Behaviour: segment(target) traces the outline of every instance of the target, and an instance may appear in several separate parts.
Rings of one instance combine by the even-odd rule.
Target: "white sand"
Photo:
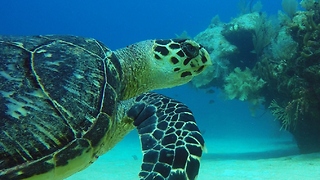
[[[200,172],[198,180],[209,180],[213,179],[222,180],[234,179],[253,180],[276,179],[283,180],[287,179],[294,180],[311,180],[320,179],[320,154],[298,155],[298,150],[294,143],[289,138],[265,139],[231,139],[206,139],[206,145],[208,152],[203,155]],[[92,179],[97,180],[101,179],[114,180],[131,180],[138,179],[137,175],[139,171],[142,157],[140,150],[140,145],[136,133],[132,133],[122,141],[112,150],[100,158],[92,165],[83,171],[72,176],[67,180],[83,180]],[[132,157],[136,155],[137,161]]]

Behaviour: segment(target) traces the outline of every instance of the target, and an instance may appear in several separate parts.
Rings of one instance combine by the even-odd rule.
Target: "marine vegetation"
[[[212,58],[211,56],[212,62],[212,66],[207,67],[204,71],[204,72],[193,78],[192,82],[191,82],[194,87],[201,88],[211,86],[216,86],[221,85],[225,82],[221,81],[228,75],[229,71],[229,67],[228,67],[230,63],[228,59],[215,57],[216,58]],[[211,83],[216,83],[214,84],[209,84]]]
[[[225,79],[224,91],[228,99],[234,99],[236,98],[242,101],[246,100],[250,102],[254,105],[255,105],[259,104],[262,100],[262,99],[259,95],[259,90],[264,86],[265,82],[263,79],[256,77],[258,76],[253,76],[251,71],[247,68],[243,71],[238,67],[234,69],[234,72],[230,73]]]
[[[281,121],[282,125],[281,130],[282,128],[286,130],[291,129],[295,129],[297,125],[298,120],[302,117],[303,117],[304,113],[308,113],[309,108],[309,104],[307,103],[303,97],[300,97],[289,102],[283,107],[281,107],[274,99],[270,104],[269,108],[274,116],[279,120]]]
[[[303,0],[299,3],[304,10],[297,11],[295,0],[283,0],[282,3],[284,11],[278,14],[278,21],[272,20],[264,13],[250,12],[243,14],[227,23],[222,23],[211,25],[197,36],[200,43],[205,44],[211,47],[208,52],[218,57],[228,59],[229,63],[226,67],[225,71],[230,73],[226,76],[216,77],[214,69],[205,76],[212,78],[199,88],[214,86],[223,90],[228,99],[236,99],[248,101],[254,104],[262,104],[265,108],[270,110],[275,117],[279,121],[282,130],[289,131],[294,137],[301,152],[303,153],[320,152],[320,116],[320,5],[318,0]],[[223,42],[223,47],[217,43],[213,42]]]

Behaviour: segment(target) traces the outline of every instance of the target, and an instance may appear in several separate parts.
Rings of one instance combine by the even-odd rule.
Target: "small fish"
[[[208,94],[212,94],[216,92],[212,89],[210,89],[205,92]]]
[[[216,101],[212,100],[208,100],[210,101],[207,103],[212,104]]]
[[[132,157],[134,160],[138,160],[138,157],[136,155],[132,155]]]
[[[204,135],[206,131],[207,130],[204,129],[200,130],[201,134]]]

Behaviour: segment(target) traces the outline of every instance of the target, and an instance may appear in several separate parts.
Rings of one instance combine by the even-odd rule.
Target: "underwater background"
[[[27,1],[20,0],[12,1],[1,0],[0,5],[0,35],[25,35],[64,34],[91,37],[99,40],[114,50],[145,39],[188,37],[193,38],[213,24],[214,18],[218,14],[220,22],[227,23],[244,14],[253,12],[254,5],[261,3],[258,14],[266,13],[268,18],[277,18],[279,11],[283,11],[282,0],[276,0],[272,1],[268,0],[255,1],[237,0],[220,1],[208,0],[175,0],[149,1],[145,0],[135,1],[124,0],[112,1],[105,0],[87,1],[72,0],[64,1],[60,0],[50,1],[31,0]],[[236,160],[251,160],[294,156],[301,153],[295,139],[290,132],[285,129],[281,123],[263,103],[256,103],[252,111],[252,103],[240,98],[228,98],[220,83],[212,83],[203,87],[191,83],[178,87],[157,91],[187,104],[194,114],[199,127],[205,138],[208,153],[203,155],[203,161]],[[200,169],[200,179],[211,179],[212,175],[206,177],[206,172],[214,173],[216,167],[207,166],[205,171]],[[238,171],[229,171],[225,177],[219,175],[219,179],[233,179],[243,173]],[[250,178],[243,175],[243,179],[266,179],[266,173],[259,174],[260,170],[256,170],[257,173]],[[138,141],[136,130],[126,136],[125,143],[131,140]],[[134,152],[129,154],[129,159],[141,159],[141,155]],[[315,175],[304,179],[320,177],[319,172]],[[306,177],[300,174],[297,179]],[[299,5],[298,10],[304,10]],[[140,165],[134,168],[138,171]],[[311,172],[306,168],[306,174]],[[138,146],[139,150],[139,144],[133,144]],[[318,162],[317,167],[320,167]]]

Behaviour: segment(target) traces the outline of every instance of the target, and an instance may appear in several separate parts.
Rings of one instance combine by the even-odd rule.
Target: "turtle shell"
[[[65,166],[78,157],[86,158],[85,160],[81,159],[77,163],[90,163],[96,158],[92,149],[97,146],[110,127],[110,120],[113,116],[118,95],[121,88],[120,80],[122,71],[119,62],[110,49],[94,39],[89,39],[71,36],[40,36],[16,37],[0,36],[0,137],[0,177],[7,179],[21,179],[43,174],[55,170],[57,175],[60,166]]]

